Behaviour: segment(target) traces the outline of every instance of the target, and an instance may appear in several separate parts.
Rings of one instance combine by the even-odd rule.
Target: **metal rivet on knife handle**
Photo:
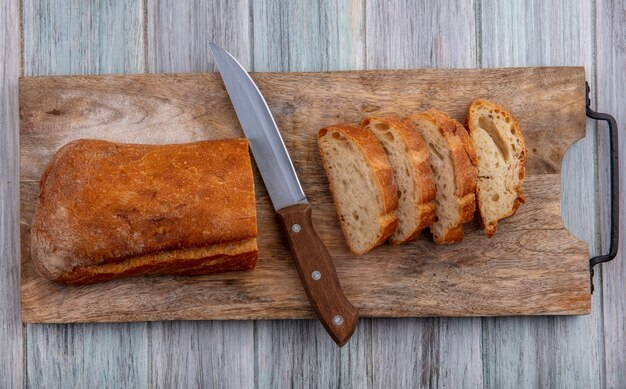
[[[329,252],[316,232],[311,219],[311,204],[296,204],[277,211],[279,215],[288,240],[303,287],[318,317],[335,342],[340,346],[345,345],[352,335],[358,323],[358,313],[356,309],[347,299],[341,288],[336,270]],[[295,224],[299,225],[301,230],[297,233],[293,233]]]
[[[297,233],[301,231],[301,226],[298,224],[293,224],[292,227],[292,231],[295,233]]]

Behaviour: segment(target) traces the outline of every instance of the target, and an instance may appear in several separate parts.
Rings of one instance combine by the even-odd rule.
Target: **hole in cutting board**
[[[594,185],[589,184],[596,181],[595,175],[596,170],[602,172],[601,166],[608,166],[608,152],[598,157],[598,167],[594,157],[595,152],[594,131],[588,125],[586,136],[572,144],[566,151],[562,160],[560,190],[560,213],[565,227],[578,238],[586,242],[590,248],[594,247],[596,242],[596,232],[599,225],[599,218],[596,214],[596,203],[606,204],[606,216],[603,220],[608,221],[609,194],[607,193],[609,186],[608,171],[604,178],[600,177],[599,187],[606,189],[598,191],[596,196]],[[532,151],[529,150],[528,158],[532,158]]]

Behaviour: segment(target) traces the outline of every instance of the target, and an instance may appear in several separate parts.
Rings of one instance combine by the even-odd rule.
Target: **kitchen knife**
[[[343,346],[352,336],[358,321],[358,314],[355,307],[348,301],[343,292],[331,257],[313,227],[311,219],[311,207],[302,189],[287,150],[268,106],[257,86],[246,71],[230,53],[211,42],[210,47],[232,103],[245,134],[273,205],[281,220],[302,284],[310,302],[323,326],[338,345]]]

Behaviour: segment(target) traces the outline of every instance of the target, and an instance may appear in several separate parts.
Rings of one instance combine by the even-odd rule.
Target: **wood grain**
[[[156,387],[170,388],[175,387],[223,387],[242,388],[253,387],[255,380],[254,323],[250,321],[241,322],[227,321],[198,321],[193,323],[183,322],[158,322],[149,324],[150,331],[149,335],[153,350],[151,361],[151,383]],[[214,41],[232,51],[243,66],[251,67],[251,29],[250,4],[246,1],[211,0],[178,1],[164,0],[148,0],[146,16],[147,42],[146,55],[149,72],[175,72],[210,71],[214,70],[213,60],[208,47],[208,41]],[[255,185],[261,185],[257,178]]]
[[[77,0],[69,0],[61,2],[52,2],[36,0],[22,0],[23,8],[23,58],[25,75],[82,74],[135,73],[144,71],[143,30],[142,26],[143,12],[142,2],[113,2],[107,1],[93,2]]]
[[[365,0],[319,1],[312,0],[298,1],[281,1],[261,0],[252,2],[253,32],[253,71],[306,71],[351,70],[362,69],[365,54],[363,41],[365,36],[364,11]]]
[[[245,66],[250,66],[250,22],[248,1],[215,0],[205,1],[147,0],[147,59],[149,72],[194,72],[215,70],[208,43],[214,42],[229,50]]]
[[[145,323],[134,323],[104,324],[90,324],[28,325],[25,330],[28,341],[28,357],[24,367],[28,375],[27,385],[32,388],[55,387],[80,387],[86,383],[104,387],[116,383],[131,388],[148,388],[148,343]]]
[[[482,370],[480,354],[480,334],[471,322],[475,319],[461,318],[403,318],[399,319],[382,319],[374,320],[376,330],[372,330],[372,352],[373,387],[379,388],[400,387],[431,387],[446,388],[451,387],[474,388],[482,382]]]
[[[361,318],[353,337],[343,348],[338,348],[317,320],[273,320],[256,322],[256,354],[257,372],[256,387],[263,388],[360,388],[373,387],[370,361],[372,352],[370,341],[371,334],[370,319]]]
[[[150,381],[155,388],[249,388],[254,386],[254,334],[251,321],[175,321],[173,322],[150,323],[151,328],[150,335],[153,357]]]
[[[593,297],[593,315],[579,318],[560,317],[540,318],[509,318],[483,319],[483,361],[485,385],[496,387],[597,387],[602,385],[602,365],[599,343],[602,334],[601,321],[602,291],[597,288]],[[594,80],[592,6],[587,2],[507,2],[481,1],[481,62],[484,67],[502,66],[585,65],[587,80]],[[597,226],[595,188],[596,162],[596,144],[591,121],[586,137],[572,146],[564,157],[561,187],[562,191],[561,208],[564,221],[574,234],[589,243],[590,253],[597,252]]]
[[[475,27],[475,1],[447,0],[432,4],[411,0],[404,0],[391,2],[376,0],[366,2],[366,47],[367,57],[366,61],[368,69],[394,69],[427,67],[450,68],[454,67],[461,68],[475,67],[476,50]]]
[[[626,37],[623,33],[623,27],[626,20],[626,3],[615,1],[598,0],[597,5],[597,72],[597,102],[592,104],[598,111],[610,113],[616,118],[620,131],[619,136],[620,158],[620,186],[621,230],[618,256],[609,263],[602,265],[602,293],[604,298],[602,306],[604,330],[603,336],[604,355],[600,355],[604,362],[606,387],[613,388],[626,387],[626,375],[624,371],[626,364],[626,255],[626,243],[624,231],[626,205],[623,200],[626,187],[626,167],[623,156],[626,149],[626,136],[624,132],[626,125],[625,87],[626,83]],[[606,124],[598,125],[598,149],[599,163],[598,202],[600,206],[600,217],[601,253],[608,252],[610,194],[608,169],[609,159],[609,141]]]
[[[0,388],[17,388],[23,381],[22,359],[23,355],[22,329],[19,312],[19,263],[18,222],[19,218],[18,179],[18,78],[20,74],[19,43],[15,38],[18,34],[19,22],[17,2],[5,1],[0,4],[0,297],[0,349],[2,353],[0,360]]]
[[[261,73],[253,75],[275,116],[306,192],[314,207],[313,224],[333,257],[346,295],[364,316],[461,316],[517,314],[588,314],[590,307],[586,246],[565,230],[559,216],[559,175],[562,152],[584,134],[584,85],[582,68],[536,68],[493,70],[430,70],[321,73]],[[315,130],[328,122],[357,122],[361,113],[384,114],[392,111],[402,115],[431,106],[445,106],[452,117],[461,119],[470,96],[487,98],[502,102],[516,113],[524,131],[529,153],[525,191],[528,201],[515,217],[502,223],[504,232],[488,241],[476,228],[469,228],[463,245],[437,246],[424,239],[415,244],[392,247],[387,245],[357,258],[348,253],[316,150]],[[38,190],[37,181],[50,155],[72,138],[91,137],[130,142],[180,142],[185,140],[241,136],[237,121],[218,74],[193,74],[185,75],[88,76],[36,78],[25,78],[20,81],[21,113],[21,175],[22,223],[29,225]],[[259,264],[255,272],[181,278],[174,277],[122,280],[88,287],[68,288],[45,281],[34,272],[27,247],[22,246],[22,317],[24,321],[133,321],[138,320],[292,318],[311,317],[312,311],[305,297],[263,185],[257,185],[257,208],[259,224]],[[94,296],[105,291],[113,303],[101,307]],[[518,92],[527,90],[532,99]]]
[[[23,36],[24,74],[31,75],[86,73],[130,73],[143,71],[144,60],[142,19],[143,9],[141,2],[86,2],[79,0],[59,2],[47,2],[35,0],[23,0]],[[24,332],[25,356],[22,368],[25,376],[24,385],[31,387],[72,387],[87,386],[104,387],[109,386],[142,388],[149,386],[149,342],[146,323],[133,324],[69,325],[27,325]]]

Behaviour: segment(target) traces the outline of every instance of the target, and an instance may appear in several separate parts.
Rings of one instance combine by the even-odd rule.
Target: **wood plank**
[[[136,73],[144,71],[143,18],[143,7],[141,2],[128,3],[124,2],[88,2],[77,0],[70,0],[61,3],[35,0],[23,0],[23,36],[24,74],[28,76],[33,75],[76,74]]]
[[[446,0],[431,4],[409,0],[390,2],[377,0],[367,2],[366,13],[366,63],[368,69],[395,69],[427,67],[448,68],[476,68],[475,7],[474,1]],[[441,26],[455,26],[452,28],[445,28]]]
[[[427,318],[426,319],[372,320],[372,371],[373,381],[377,387],[482,387],[482,371],[480,349],[480,319],[474,318],[459,319]],[[368,1],[366,10],[367,40],[366,50],[367,54],[366,64],[368,68],[444,67],[476,67],[475,2],[451,1],[447,0],[438,2],[386,1]]]
[[[263,0],[253,2],[253,25],[254,71],[300,71],[353,70],[362,69],[364,64],[364,33],[365,27],[363,18],[364,0],[323,1],[281,2]]]
[[[253,387],[255,379],[254,322],[197,321],[193,322],[151,323],[150,340],[154,349],[151,367],[151,381],[155,387],[227,387],[240,388]],[[148,0],[147,5],[147,52],[148,72],[193,72],[214,70],[214,64],[208,45],[209,39],[229,49],[245,67],[251,66],[250,19],[249,10],[250,6],[247,1],[228,1],[224,0],[196,1]],[[200,132],[192,137],[199,139],[203,138]]]
[[[26,335],[28,339],[26,369],[28,387],[36,388],[51,387],[77,387],[87,384],[91,384],[104,387],[108,385],[138,388],[149,387],[148,358],[149,354],[145,323],[103,324],[26,325]]]
[[[593,297],[593,312],[591,316],[571,318],[560,317],[540,318],[500,318],[483,320],[483,355],[486,386],[499,387],[598,387],[602,385],[601,324],[602,291],[597,286],[600,281],[596,279],[596,291]],[[525,3],[481,1],[480,50],[482,67],[505,66],[585,65],[588,79],[593,80],[594,72],[592,33],[594,29],[590,2],[569,2],[565,1],[545,2],[534,1]],[[596,153],[593,127],[589,125],[586,138],[571,147],[563,161],[561,212],[565,224],[575,235],[588,242],[591,253],[597,252],[596,232],[597,228],[595,189]]]
[[[253,1],[254,71],[309,71],[362,69],[364,57],[364,22],[363,18],[364,0],[346,0],[342,1],[294,1]],[[348,345],[340,349],[333,344],[319,322],[310,320],[274,321],[260,321],[256,323],[257,359],[257,382],[260,387],[365,387],[370,383],[367,368],[371,358],[369,352],[371,319],[362,317]],[[299,291],[303,286],[294,285]]]
[[[253,71],[309,71],[362,69],[364,64],[364,0],[320,1],[262,1],[253,1]],[[330,339],[319,322],[310,320],[284,321],[259,321],[255,323],[257,347],[256,358],[258,387],[365,387],[372,384],[367,369],[371,359],[370,318],[361,318],[349,344],[340,349]],[[295,290],[302,290],[302,286],[294,284]],[[291,263],[292,258],[284,258]]]
[[[368,361],[371,350],[369,339],[370,331],[370,320],[362,318],[349,343],[342,348],[338,348],[317,320],[256,321],[257,332],[257,385],[262,388],[280,388],[293,387],[314,388],[321,387],[362,388],[372,384],[367,371]]]
[[[314,206],[313,222],[333,257],[347,295],[365,316],[463,316],[521,314],[580,314],[589,312],[590,304],[586,245],[567,232],[559,217],[559,171],[563,152],[584,133],[584,83],[582,68],[520,68],[516,69],[367,71],[316,73],[257,73],[253,75],[274,113],[305,190]],[[527,202],[514,217],[502,222],[501,233],[488,240],[477,226],[469,226],[463,245],[437,246],[425,238],[414,244],[397,246],[385,245],[355,260],[346,247],[317,151],[316,130],[328,122],[357,121],[364,111],[370,114],[397,113],[403,115],[433,104],[447,107],[451,116],[461,119],[469,102],[468,96],[479,96],[502,102],[514,111],[522,125],[529,153],[525,191]],[[93,137],[125,142],[169,142],[242,136],[235,116],[218,74],[191,74],[183,75],[145,75],[24,78],[20,82],[21,112],[21,168],[22,222],[30,222],[37,196],[37,180],[53,152],[72,139]],[[260,258],[256,271],[193,277],[136,278],[77,288],[59,286],[38,276],[28,258],[28,247],[23,248],[22,312],[24,321],[122,321],[172,319],[215,319],[290,318],[311,317],[312,311],[304,294],[266,193],[257,174],[257,200]],[[116,295],[116,304],[93,304],[99,294]],[[424,258],[418,264],[406,258]],[[283,282],[275,282],[279,273]]]
[[[593,107],[600,112],[607,112],[616,118],[620,132],[619,136],[620,158],[620,198],[623,200],[626,186],[626,166],[624,162],[624,150],[626,150],[626,137],[623,132],[626,127],[626,96],[623,89],[626,84],[626,36],[624,36],[624,26],[626,22],[626,5],[622,2],[597,0],[597,98],[591,102]],[[626,224],[625,203],[621,201],[620,224],[621,232],[619,241],[620,249],[617,256],[612,262],[602,265],[602,281],[603,307],[605,386],[611,388],[626,388],[626,375],[623,370],[626,365],[626,265],[624,230]],[[607,128],[605,123],[598,125],[599,187],[598,201],[600,208],[601,253],[607,253],[609,248],[609,215],[610,201],[608,168],[609,164],[609,140]]]
[[[0,388],[16,388],[22,384],[23,380],[22,360],[23,356],[22,341],[22,327],[19,314],[19,251],[18,208],[19,204],[18,183],[18,130],[18,85],[17,80],[20,74],[20,51],[17,37],[19,33],[19,18],[17,1],[5,1],[0,4],[0,297],[0,322],[0,348],[2,352],[0,358]]]
[[[249,66],[251,62],[250,26],[249,5],[248,1],[213,0],[207,1],[198,0],[181,2],[174,0],[147,0],[147,38],[148,52],[147,56],[148,72],[160,73],[203,72],[216,70],[214,64],[208,43],[212,41],[222,46],[234,55],[245,66]]]
[[[24,72],[28,75],[57,74],[143,72],[144,55],[142,22],[143,11],[141,2],[130,3],[120,2],[85,2],[78,0],[63,2],[46,2],[31,0],[23,0],[23,12]],[[150,355],[146,323],[134,324],[66,325],[26,325],[27,348],[26,353],[26,385],[33,387],[43,387],[56,383],[60,386],[67,387],[95,385],[105,387],[113,383],[117,386],[139,388],[149,386],[148,359]]]
[[[480,354],[480,319],[456,318],[403,318],[401,319],[381,319],[373,320],[372,341],[372,371],[374,387],[388,388],[393,387],[437,387],[444,388],[453,387],[474,388],[482,385],[482,370]]]
[[[176,321],[174,322],[151,323],[151,338],[153,356],[151,370],[151,383],[156,388],[196,388],[200,387],[233,388],[248,388],[254,386],[254,339],[253,322],[245,321]]]

